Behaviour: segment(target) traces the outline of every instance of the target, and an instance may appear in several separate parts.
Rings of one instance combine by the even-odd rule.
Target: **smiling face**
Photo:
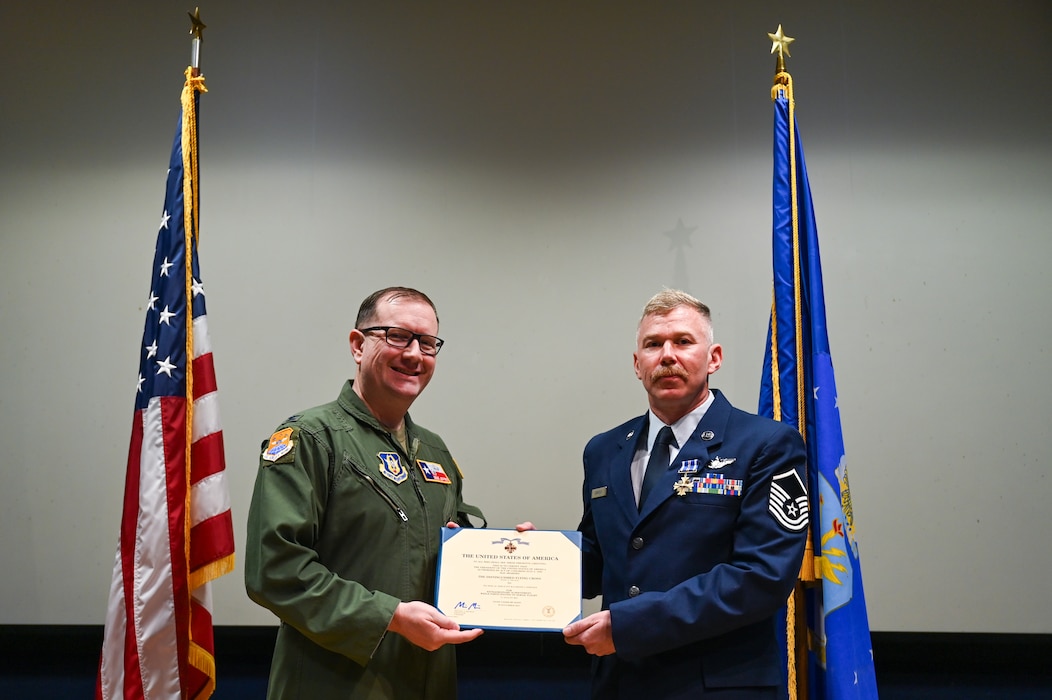
[[[358,366],[354,389],[381,422],[391,428],[399,426],[405,413],[431,380],[435,368],[436,356],[421,354],[418,340],[413,339],[406,348],[398,348],[388,344],[382,331],[363,332],[356,328],[350,332],[350,343],[353,357]],[[434,310],[427,302],[411,297],[397,296],[383,299],[377,303],[375,314],[363,326],[393,326],[419,334],[438,335],[438,320]]]
[[[636,351],[633,356],[636,375],[642,382],[648,394],[650,406],[655,415],[667,424],[672,424],[702,403],[708,395],[708,376],[718,370],[722,362],[722,346],[711,342],[711,324],[699,311],[688,306],[678,306],[665,313],[656,313],[645,316],[639,326]]]

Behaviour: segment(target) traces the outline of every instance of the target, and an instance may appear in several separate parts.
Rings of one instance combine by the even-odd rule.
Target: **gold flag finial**
[[[784,57],[791,56],[788,47],[795,39],[784,34],[781,24],[779,24],[775,33],[768,33],[768,36],[772,42],[771,54],[778,53],[777,66],[777,72],[784,72]]]
[[[189,33],[194,36],[198,40],[203,40],[203,31],[207,26],[201,21],[199,7],[196,7],[193,13],[187,13],[190,18],[192,25]]]

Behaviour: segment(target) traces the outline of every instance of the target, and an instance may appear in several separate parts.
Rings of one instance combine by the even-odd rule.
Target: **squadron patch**
[[[797,532],[803,530],[808,526],[809,518],[809,507],[805,487],[796,471],[792,469],[774,477],[771,484],[769,503],[769,511],[778,523],[787,530]]]
[[[262,459],[273,462],[292,451],[294,447],[294,441],[292,440],[293,428],[285,428],[272,434],[268,444],[261,455]]]
[[[408,477],[408,472],[401,462],[399,454],[394,452],[381,452],[377,455],[380,461],[379,468],[380,473],[387,478],[396,483],[403,483]]]
[[[451,480],[440,464],[417,459],[417,464],[421,471],[425,481],[436,483],[451,484]]]

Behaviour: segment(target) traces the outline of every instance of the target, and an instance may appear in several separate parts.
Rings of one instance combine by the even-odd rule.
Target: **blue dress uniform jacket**
[[[591,439],[585,448],[582,531],[585,598],[603,594],[603,609],[610,609],[615,654],[597,658],[593,665],[593,698],[703,698],[709,691],[722,690],[720,697],[771,697],[782,680],[784,660],[776,641],[776,625],[799,572],[807,534],[807,505],[804,487],[806,452],[801,436],[789,426],[735,409],[721,393],[715,392],[714,402],[638,511],[630,478],[630,464],[648,424],[646,414]]]

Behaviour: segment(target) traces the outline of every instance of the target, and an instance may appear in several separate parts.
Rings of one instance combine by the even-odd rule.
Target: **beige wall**
[[[220,392],[235,524],[241,545],[260,441],[289,413],[333,398],[352,367],[345,340],[361,297],[382,285],[407,283],[429,292],[440,307],[445,347],[434,382],[412,413],[445,437],[467,476],[467,494],[501,528],[528,518],[545,528],[574,528],[579,514],[580,452],[588,437],[644,410],[645,398],[630,369],[635,322],[645,300],[664,285],[683,287],[711,304],[727,360],[714,381],[740,408],[755,409],[770,296],[771,58],[766,34],[780,24],[796,39],[790,60],[820,233],[829,323],[872,628],[889,631],[1051,632],[1052,618],[1039,565],[1049,561],[1051,379],[1052,144],[1045,36],[1052,13],[1047,2],[732,3],[669,2],[281,3],[266,1],[204,5],[206,94],[201,102],[202,259]],[[3,5],[0,57],[7,78],[0,110],[0,495],[0,623],[101,623],[104,613],[118,525],[144,302],[183,70],[189,57],[187,5],[170,1],[77,6],[54,1]],[[239,570],[215,586],[217,624],[271,624],[272,617],[246,600]],[[665,234],[680,223],[694,231],[680,252]]]

